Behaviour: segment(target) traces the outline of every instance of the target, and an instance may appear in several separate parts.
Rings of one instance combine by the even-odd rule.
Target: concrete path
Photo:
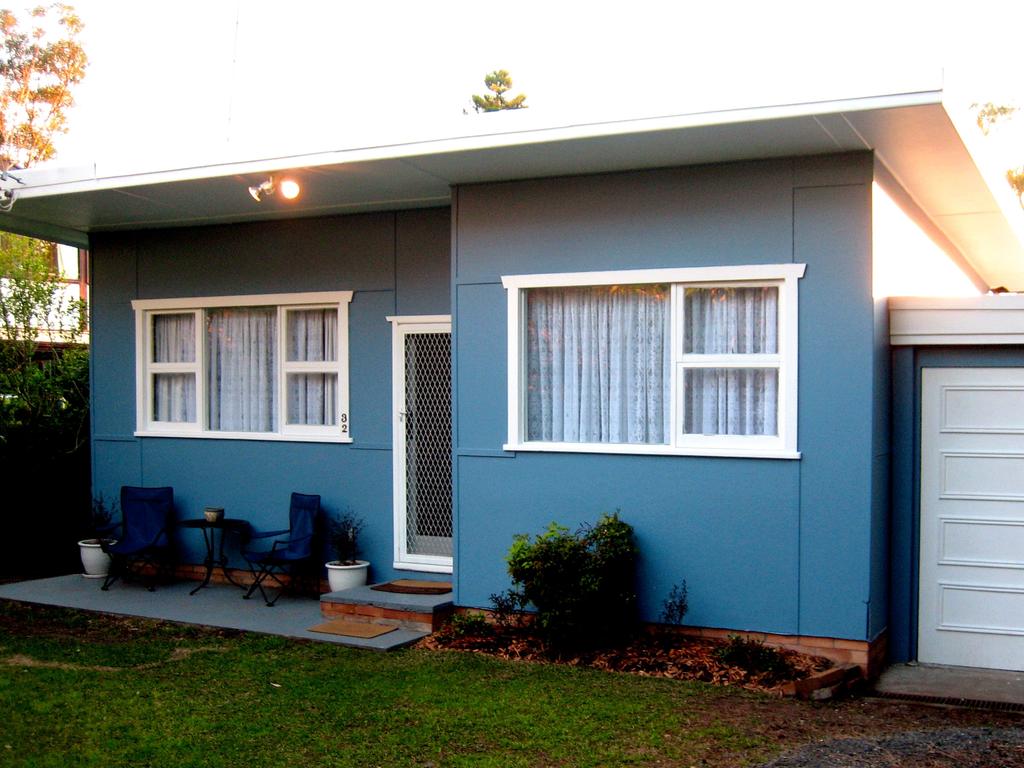
[[[945,700],[941,703],[955,703],[959,701],[1003,705],[1009,708],[1024,707],[1024,672],[913,664],[899,664],[888,668],[880,677],[874,687],[880,694],[901,697],[917,697],[926,700]]]
[[[196,586],[196,582],[182,582],[159,587],[152,593],[139,583],[115,582],[107,592],[101,591],[101,580],[87,579],[78,574],[0,585],[0,597],[25,602],[248,631],[378,650],[394,646],[397,639],[409,644],[428,634],[402,629],[374,638],[366,639],[311,632],[307,629],[324,621],[321,615],[319,601],[312,597],[283,595],[273,607],[267,607],[258,594],[249,600],[243,600],[241,589],[228,585],[209,585],[191,597],[188,592]]]

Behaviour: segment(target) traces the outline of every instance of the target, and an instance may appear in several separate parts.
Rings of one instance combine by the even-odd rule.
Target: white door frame
[[[397,569],[444,573],[453,573],[453,559],[449,557],[410,554],[407,550],[407,518],[405,390],[405,339],[407,335],[427,333],[451,333],[451,315],[422,315],[418,316],[389,316],[385,318],[392,324],[393,434],[394,561],[393,565]]]

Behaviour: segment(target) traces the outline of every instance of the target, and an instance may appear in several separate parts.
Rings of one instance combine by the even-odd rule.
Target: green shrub
[[[659,618],[661,624],[675,626],[683,625],[683,620],[688,610],[688,591],[687,584],[684,579],[680,584],[674,584],[668,596],[663,602],[663,607]]]
[[[795,674],[794,668],[781,652],[756,640],[751,640],[731,634],[726,645],[719,649],[716,654],[720,661],[743,669],[752,675],[763,675],[767,681],[779,681],[793,678]]]
[[[520,628],[524,625],[522,612],[527,608],[527,602],[522,593],[514,589],[510,589],[500,593],[494,593],[490,595],[490,600],[493,607],[493,615],[495,623],[499,628],[507,630]]]
[[[465,637],[487,637],[493,634],[493,628],[483,615],[474,613],[459,613],[451,616],[438,633],[440,640],[445,643]]]
[[[631,526],[619,519],[617,514],[604,514],[595,526],[582,526],[575,534],[555,523],[535,538],[522,534],[516,536],[507,559],[510,576],[523,600],[533,604],[537,612],[535,625],[543,641],[554,651],[613,644],[632,632],[636,625],[635,575],[637,551]]]

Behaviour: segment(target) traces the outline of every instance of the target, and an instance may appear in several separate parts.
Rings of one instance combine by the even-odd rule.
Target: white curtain
[[[667,285],[640,285],[529,289],[527,296],[527,440],[594,443],[665,443],[669,434],[670,338],[670,291]]]
[[[334,362],[337,358],[337,309],[316,309],[310,310],[289,311],[287,321],[287,358],[289,362]],[[337,423],[336,410],[337,375],[333,373],[303,373],[287,375],[287,418],[289,424],[323,425],[333,425]]]
[[[153,376],[153,420],[162,422],[191,423],[196,422],[196,382],[194,373],[160,373]],[[166,314],[153,316],[153,363],[194,363],[196,359],[195,330],[195,314]]]
[[[777,435],[778,371],[774,368],[685,368],[684,431],[689,434]],[[688,288],[685,293],[685,319],[684,354],[774,354],[778,353],[778,289],[774,287],[746,288]]]
[[[207,333],[209,424],[210,430],[264,432],[276,431],[276,348],[277,308],[231,308],[208,311],[207,316]]]

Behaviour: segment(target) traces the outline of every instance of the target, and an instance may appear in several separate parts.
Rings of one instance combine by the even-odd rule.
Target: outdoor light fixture
[[[248,189],[249,193],[257,202],[261,202],[264,197],[274,195],[280,188],[281,195],[285,198],[289,200],[295,199],[300,194],[300,187],[298,183],[290,179],[283,179],[279,186],[272,176],[256,186],[250,186]]]
[[[12,210],[18,190],[7,186],[0,188],[0,212],[6,213]],[[0,182],[4,182],[11,180],[19,184],[26,184],[22,179],[10,173],[10,169],[5,169],[0,172]]]
[[[281,194],[287,199],[295,199],[300,194],[300,187],[298,183],[290,179],[286,179],[281,182],[280,187]]]

